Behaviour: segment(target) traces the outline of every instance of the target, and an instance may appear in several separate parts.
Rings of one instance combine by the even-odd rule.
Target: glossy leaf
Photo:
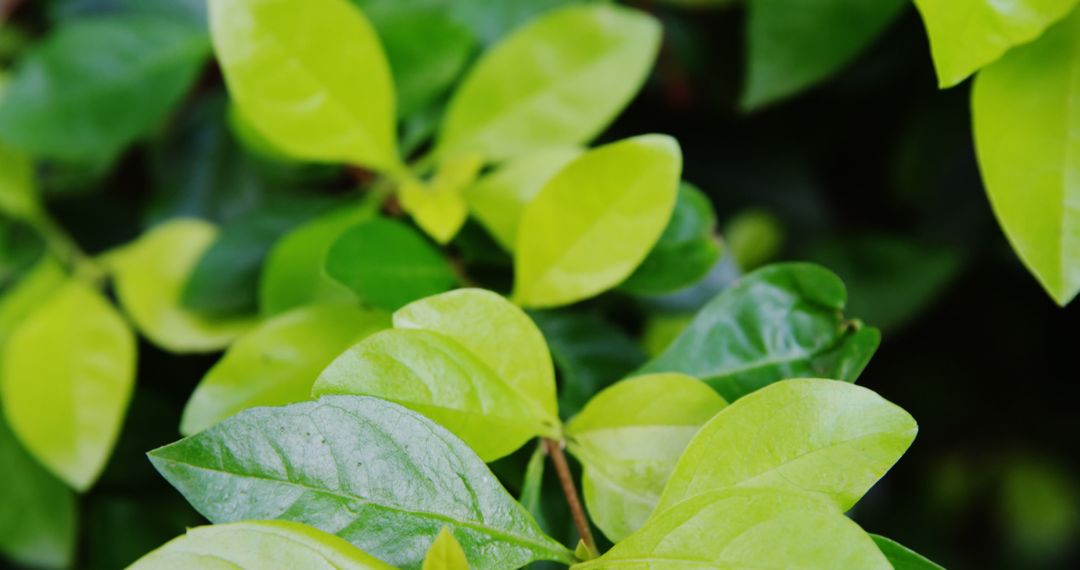
[[[981,68],[995,61],[1014,47],[1034,40],[1048,27],[1065,16],[1077,4],[1077,0],[1017,0],[1009,2],[998,2],[994,0],[915,0],[915,4],[920,12],[929,36],[931,48],[940,86],[944,88],[956,85]]]
[[[33,456],[69,485],[79,491],[87,490],[100,475],[117,439],[133,389],[135,377],[135,338],[125,321],[98,292],[76,281],[68,281],[35,311],[27,316],[7,340],[0,363],[0,392],[4,411],[12,429]]]
[[[331,246],[326,257],[326,273],[350,289],[360,298],[387,310],[394,310],[412,301],[450,289],[456,283],[456,275],[438,250],[408,226],[398,221],[382,218],[376,218],[357,225],[343,233]]]
[[[591,518],[610,540],[617,543],[639,528],[651,514],[679,457],[698,429],[726,406],[726,402],[710,388],[696,379],[679,374],[668,373],[644,376],[617,383],[598,394],[566,427],[570,450],[585,466],[582,481],[584,497]]]
[[[915,438],[918,426],[908,413],[868,389],[833,380],[800,379],[780,382],[762,389],[734,403],[705,424],[687,446],[661,496],[657,513],[708,492],[732,488],[774,488],[814,494],[844,511],[850,509],[901,457]],[[746,442],[763,442],[752,447]]]
[[[326,254],[340,236],[355,225],[371,219],[375,213],[372,209],[364,207],[345,207],[328,213],[297,228],[278,241],[271,250],[264,265],[260,279],[259,294],[260,313],[265,316],[272,316],[293,308],[311,303],[355,300],[355,295],[349,289],[328,275],[325,269]]]
[[[355,163],[379,170],[396,171],[401,167],[396,147],[394,90],[389,67],[376,33],[362,13],[344,0],[309,0],[300,11],[288,0],[211,0],[209,5],[213,44],[235,103],[260,133],[276,146],[298,158],[318,161]]]
[[[542,334],[526,314],[497,294],[479,289],[460,289],[414,302],[394,313],[394,328],[426,330],[446,336],[467,349],[515,391],[524,395],[536,411],[536,415],[552,425],[558,425],[558,410],[556,402],[553,364]]]
[[[877,330],[844,320],[841,313],[846,301],[846,293],[842,282],[829,271],[811,264],[789,263],[768,266],[742,278],[706,305],[667,350],[640,369],[638,373],[681,372],[705,381],[730,402],[778,380],[810,376],[834,378],[853,383],[876,350],[881,336]]]
[[[421,570],[469,570],[469,565],[463,550],[448,528],[444,527],[439,534],[426,555]]]
[[[74,495],[63,483],[44,468],[22,447],[0,414],[0,489],[0,551],[0,555],[21,564],[37,567],[61,568],[70,566],[75,544],[76,511]]]
[[[351,396],[331,396],[312,402],[244,411],[205,432],[149,453],[154,466],[205,516],[216,523],[255,519],[283,519],[304,523],[341,536],[362,550],[393,565],[405,568],[419,568],[424,555],[442,528],[448,526],[463,546],[471,566],[480,570],[520,566],[538,558],[569,562],[569,552],[541,533],[527,512],[508,495],[480,459],[462,441],[421,415],[380,399]]]
[[[195,568],[210,570],[285,570],[297,568],[320,568],[339,570],[392,570],[392,567],[359,550],[340,538],[299,523],[283,521],[252,521],[221,525],[196,527],[145,556],[130,566],[128,570],[184,570]]]
[[[817,84],[843,69],[870,45],[900,13],[907,4],[906,0],[815,0],[811,2],[787,0],[748,0],[748,76],[741,102],[743,109],[754,109],[794,95]]]
[[[516,248],[514,297],[522,305],[533,307],[564,305],[594,296],[621,283],[639,266],[663,232],[674,207],[682,164],[681,152],[675,139],[660,135],[645,135],[606,145],[589,152],[569,164],[549,181],[524,212],[519,229]]]
[[[721,245],[715,233],[716,220],[711,202],[699,189],[683,181],[679,188],[675,207],[664,231],[643,262],[625,282],[620,285],[620,289],[639,295],[660,295],[674,292],[689,286],[702,279],[715,264],[721,254]]]
[[[550,12],[521,28],[486,53],[466,77],[451,101],[438,142],[438,151],[443,157],[469,152],[478,153],[495,162],[543,149],[581,144],[598,135],[636,93],[644,81],[657,53],[661,31],[658,22],[649,16],[631,9],[602,4],[570,6]]]
[[[390,325],[389,316],[381,312],[366,310],[344,303],[331,303],[298,308],[268,320],[239,338],[201,381],[186,405],[180,428],[182,434],[189,435],[203,430],[245,409],[258,406],[282,405],[307,400],[315,382],[322,370],[350,346],[372,333]]]
[[[581,155],[582,150],[574,148],[542,150],[522,156],[508,162],[478,180],[464,191],[464,196],[470,210],[486,228],[499,245],[508,251],[513,251],[521,218],[526,207],[550,179],[572,160]]]
[[[972,101],[976,147],[985,186],[995,213],[1015,251],[1051,297],[1060,305],[1066,305],[1080,290],[1080,212],[1074,206],[1080,197],[1080,142],[1076,135],[1080,127],[1080,75],[1074,71],[1080,66],[1080,10],[1031,44],[1014,50],[980,74],[975,85]]]
[[[325,369],[315,384],[312,393],[315,397],[331,394],[372,396],[391,401],[417,411],[434,420],[462,439],[487,463],[512,452],[537,435],[559,437],[558,426],[539,413],[527,394],[516,391],[471,352],[449,338],[429,331],[401,329],[378,333],[345,352]]]
[[[886,537],[870,534],[871,537],[888,560],[895,570],[945,570],[941,566],[929,560],[908,548]]]
[[[110,160],[127,145],[150,132],[179,101],[195,79],[209,51],[205,34],[188,24],[167,19],[136,16],[116,16],[85,19],[60,26],[19,63],[0,108],[0,137],[35,156],[78,162],[102,162]]]
[[[738,568],[845,568],[869,570],[891,570],[891,566],[868,535],[855,523],[834,508],[809,496],[774,490],[735,489],[702,495],[663,512],[640,530],[615,546],[599,559],[574,566],[576,570],[612,570],[654,568],[727,570]]]
[[[194,219],[177,219],[160,225],[110,256],[107,261],[113,269],[117,295],[125,311],[142,333],[160,347],[178,353],[215,351],[225,347],[234,339],[254,325],[254,319],[244,316],[232,318],[211,319],[188,310],[182,306],[183,289],[194,267],[219,234],[214,224]]]
[[[462,193],[464,188],[472,184],[483,165],[483,159],[478,155],[465,155],[442,163],[432,180],[426,183],[410,178],[399,186],[399,195],[402,206],[425,232],[441,244],[446,244],[459,232],[468,215],[468,208]]]

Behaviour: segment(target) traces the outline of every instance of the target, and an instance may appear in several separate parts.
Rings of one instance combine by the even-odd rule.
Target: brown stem
[[[596,552],[596,546],[570,470],[560,442],[547,438],[543,438],[544,443],[547,454],[551,457],[569,506],[573,520],[582,540],[591,551]]]
[[[23,3],[23,0],[2,0],[0,3],[0,23],[6,22]]]

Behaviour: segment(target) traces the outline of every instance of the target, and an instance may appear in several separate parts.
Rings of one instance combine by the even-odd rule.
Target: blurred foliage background
[[[736,2],[630,2],[660,17],[665,27],[665,45],[650,84],[602,140],[650,131],[678,137],[686,157],[684,176],[712,198],[728,256],[713,277],[716,284],[770,260],[812,260],[837,272],[849,287],[849,314],[883,329],[883,344],[859,382],[909,410],[921,424],[920,435],[910,453],[853,513],[859,521],[951,568],[1080,568],[1080,419],[1068,387],[1077,378],[1076,347],[1080,334],[1080,307],[1057,308],[1023,268],[1004,240],[983,191],[972,147],[967,84],[947,92],[937,89],[925,32],[913,7],[905,6],[883,34],[841,72],[815,88],[748,113],[739,109],[746,59],[746,9]],[[212,63],[197,59],[188,91],[147,84],[141,98],[167,104],[166,118],[151,131],[80,147],[73,122],[68,152],[40,160],[37,173],[49,210],[88,252],[96,253],[132,239],[159,220],[182,215],[202,216],[227,228],[203,263],[208,279],[188,285],[188,306],[215,315],[245,312],[255,307],[259,266],[275,238],[342,201],[356,174],[332,168],[267,160],[245,146],[244,130],[231,120],[221,77]],[[101,482],[80,500],[79,567],[119,568],[199,521],[199,517],[153,470],[143,453],[176,438],[182,404],[217,356],[178,357],[141,342],[138,387],[117,449]],[[580,381],[610,382],[662,344],[680,317],[645,322],[627,300],[592,306],[593,321],[571,322],[557,312],[537,316],[559,358],[572,360]],[[530,16],[567,0],[461,2],[453,24],[393,25],[393,16],[378,17],[379,2],[367,0],[378,29],[404,35],[395,45],[431,46],[450,55],[424,73],[454,78],[481,48]],[[74,22],[107,14],[162,19],[201,30],[205,13],[200,0],[41,0],[22,3],[0,30],[0,62],[6,69],[42,38]],[[0,287],[24,270],[44,246],[40,237],[21,224],[6,219],[0,229]],[[508,278],[506,260],[472,224],[452,246],[490,284]],[[405,138],[430,128],[422,115],[405,126]],[[438,115],[438,88],[435,100],[414,102]],[[413,0],[418,14],[438,1]]]

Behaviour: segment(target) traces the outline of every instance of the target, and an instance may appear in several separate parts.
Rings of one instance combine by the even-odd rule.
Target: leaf
[[[364,205],[340,208],[305,224],[292,231],[277,242],[271,250],[264,265],[260,279],[259,294],[260,313],[264,316],[271,316],[309,303],[354,300],[355,296],[349,289],[329,276],[324,269],[328,251],[341,235],[354,226],[373,218],[376,212]]]
[[[0,548],[0,554],[20,564],[37,567],[61,568],[70,566],[75,543],[75,501],[73,493],[59,480],[37,463],[33,457],[21,446],[9,429],[4,418],[0,415],[0,485]]]
[[[877,348],[881,335],[876,329],[845,321],[841,313],[846,301],[846,293],[842,282],[829,271],[811,264],[787,263],[768,266],[743,277],[705,306],[668,349],[641,368],[637,373],[679,372],[704,380],[730,402],[774,382],[788,378],[815,376],[854,382]]]
[[[497,294],[479,289],[460,289],[411,303],[394,313],[394,328],[426,330],[449,337],[473,354],[509,386],[526,397],[535,408],[537,417],[545,418],[551,425],[558,425],[558,410],[556,402],[553,364],[542,334],[526,314]]]
[[[559,427],[539,411],[527,394],[518,391],[493,372],[486,364],[461,345],[445,336],[427,331],[400,329],[380,332],[348,350],[326,368],[315,383],[311,394],[316,397],[331,394],[374,396],[399,404],[419,412],[442,425],[464,441],[487,463],[512,453],[535,436],[559,437]]]
[[[617,543],[638,529],[650,516],[679,457],[698,429],[726,406],[726,402],[711,389],[696,379],[679,374],[666,373],[639,377],[617,383],[596,395],[566,427],[570,451],[582,462],[584,469],[582,482],[586,505],[591,518],[610,540]]]
[[[478,153],[495,162],[547,148],[579,145],[598,135],[639,90],[650,69],[658,49],[661,32],[658,22],[646,14],[627,8],[599,4],[567,7],[547,13],[516,31],[485,54],[466,77],[450,102],[437,145],[437,153],[443,157],[464,153]]]
[[[513,251],[522,214],[528,204],[540,191],[546,183],[568,163],[582,154],[582,150],[575,148],[542,150],[521,156],[505,163],[492,172],[482,177],[464,190],[464,197],[471,211],[505,250]]]
[[[249,521],[222,525],[196,527],[188,530],[186,534],[171,541],[135,562],[128,570],[184,570],[192,568],[204,568],[208,570],[284,570],[294,568],[332,568],[336,570],[391,570],[392,567],[355,548],[340,538],[298,523],[283,521]]]
[[[751,271],[775,259],[782,248],[785,237],[783,228],[779,220],[769,212],[757,209],[749,209],[738,214],[728,221],[722,232],[725,240],[725,251],[731,254],[738,268],[744,271]]]
[[[715,234],[716,219],[711,202],[700,190],[684,181],[679,187],[675,206],[666,228],[646,258],[627,280],[620,285],[620,289],[637,295],[652,296],[675,292],[701,280],[717,262],[721,252],[721,246]]]
[[[34,218],[40,214],[41,207],[34,180],[33,166],[30,160],[20,152],[0,142],[0,213],[9,216],[19,219]],[[0,109],[2,106],[2,97],[0,97]]]
[[[833,380],[799,379],[775,383],[739,400],[718,414],[701,428],[683,453],[661,497],[656,513],[706,493],[731,488],[777,488],[818,495],[843,511],[850,509],[901,457],[915,438],[918,426],[908,413],[868,389]]]
[[[439,251],[409,227],[397,221],[383,218],[376,218],[357,225],[342,234],[328,250],[325,265],[327,274],[350,289],[360,298],[384,309],[395,310],[412,301],[450,289],[456,283],[456,276]]]
[[[183,308],[181,301],[184,287],[198,261],[218,236],[218,230],[213,224],[197,219],[176,219],[160,225],[143,235],[136,241],[111,254],[107,261],[113,270],[117,296],[125,311],[141,332],[158,346],[175,353],[210,352],[223,348],[254,325],[254,320],[246,316],[216,319],[207,318]]]
[[[245,409],[258,406],[279,405],[308,400],[313,385],[321,372],[346,349],[374,332],[390,326],[389,316],[381,312],[362,309],[346,303],[331,303],[298,308],[268,320],[239,338],[201,381],[186,405],[180,428],[182,434],[189,435],[203,430]]]
[[[565,418],[578,413],[590,398],[607,386],[624,377],[642,364],[647,359],[639,345],[623,331],[593,314],[565,311],[541,311],[530,313],[549,345],[555,364],[561,375],[558,409]]]
[[[409,178],[399,186],[399,195],[402,206],[425,232],[441,244],[446,244],[459,232],[468,215],[468,208],[462,193],[463,189],[473,182],[484,164],[480,155],[465,155],[455,159],[447,160],[441,164],[432,181],[425,183]]]
[[[870,534],[871,537],[895,570],[945,570],[940,566],[902,545],[884,536]]]
[[[196,78],[209,50],[205,34],[188,24],[167,19],[137,16],[113,16],[85,19],[61,26],[20,60],[0,108],[0,137],[34,156],[76,162],[108,162],[129,144],[149,133],[182,98]]]
[[[639,266],[661,235],[674,207],[682,163],[681,151],[675,139],[661,135],[645,135],[602,146],[585,154],[569,164],[545,185],[523,214],[516,244],[514,298],[522,305],[539,308],[568,304],[594,296],[622,282]]]
[[[301,12],[289,0],[209,0],[212,39],[231,94],[240,111],[267,140],[297,158],[328,162],[346,162],[386,171],[396,171],[402,168],[396,145],[394,88],[386,58],[373,28],[361,12],[343,0],[308,0]]]
[[[135,338],[123,319],[98,292],[76,281],[69,281],[60,287],[38,310],[27,316],[7,340],[0,363],[0,393],[5,414],[13,431],[35,458],[74,489],[85,492],[101,473],[116,441],[132,393],[135,377]]]
[[[538,558],[570,562],[568,551],[541,533],[526,511],[507,494],[484,464],[463,442],[421,415],[380,399],[351,396],[331,396],[312,402],[244,411],[207,431],[149,453],[154,466],[205,516],[216,523],[253,519],[284,519],[303,523],[341,536],[362,550],[393,565],[410,569],[419,568],[426,552],[440,530],[448,526],[463,547],[472,567],[480,570],[520,566]]]
[[[423,562],[422,570],[469,570],[469,565],[464,552],[461,547],[447,527],[443,527],[427,554]]]
[[[892,570],[890,565],[867,534],[855,523],[833,508],[809,496],[776,490],[733,489],[703,495],[663,512],[640,530],[615,546],[599,559],[573,566],[575,570],[633,569],[652,568],[688,569],[845,568],[868,570]]]
[[[1057,303],[1064,306],[1080,291],[1080,215],[1073,206],[1080,195],[1080,179],[1075,174],[1080,166],[1080,142],[1075,134],[1080,127],[1080,61],[1080,10],[1054,27],[1039,41],[1014,50],[980,74],[973,91],[972,104],[976,147],[985,186],[995,213],[1010,243],[1028,269]]]
[[[878,37],[897,17],[908,3],[904,0],[816,0],[809,2],[794,0],[748,0],[747,64],[748,76],[740,104],[745,109],[755,109],[791,96],[816,85],[846,67]]]
[[[23,320],[51,297],[54,291],[66,282],[66,274],[59,262],[50,255],[43,255],[33,267],[15,284],[0,294],[0,350],[9,337]]]
[[[995,61],[1014,47],[1031,41],[1040,36],[1046,28],[1065,17],[1077,4],[1077,0],[1020,0],[1004,3],[993,0],[914,0],[929,34],[931,48],[940,86],[945,88],[957,85],[974,72]]]
[[[537,521],[542,529],[547,527],[543,511],[543,490],[544,476],[547,459],[544,444],[541,440],[536,446],[526,466],[522,482],[522,486],[518,501]]]

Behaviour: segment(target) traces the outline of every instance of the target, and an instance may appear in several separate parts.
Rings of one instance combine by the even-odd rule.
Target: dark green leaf
[[[876,329],[845,320],[841,312],[846,302],[846,292],[843,284],[833,273],[812,264],[786,263],[769,266],[743,277],[709,303],[666,351],[640,369],[637,374],[671,371],[684,373],[702,379],[731,401],[778,380],[801,377],[831,378],[854,382],[875,351],[881,335]]]
[[[329,275],[352,290],[362,299],[389,310],[396,310],[412,301],[450,289],[455,283],[455,275],[439,251],[416,232],[400,222],[379,218],[358,225],[347,231],[331,246],[326,259],[326,270]]]
[[[570,562],[570,553],[542,534],[528,513],[507,494],[484,464],[463,442],[421,415],[386,401],[368,397],[330,396],[318,401],[245,411],[204,432],[150,453],[151,460],[163,475],[186,496],[193,506],[213,522],[284,519],[304,523],[341,536],[361,549],[398,567],[417,568],[442,526],[448,526],[463,546],[472,566],[479,569],[518,567],[537,558]]]
[[[156,16],[189,22],[194,26],[205,28],[207,16],[205,0],[53,0],[49,5],[49,14],[53,20],[61,22],[72,19],[121,13],[126,14]]]
[[[620,288],[633,294],[642,295],[659,295],[676,291],[689,286],[703,278],[713,266],[719,257],[721,249],[719,242],[714,234],[716,221],[712,205],[707,197],[699,189],[684,181],[680,186],[675,207],[667,226],[659,240],[642,263]]]
[[[108,162],[128,144],[145,135],[159,123],[189,88],[209,51],[209,44],[204,34],[188,25],[161,18],[118,16],[79,21],[61,27],[20,61],[0,109],[0,137],[37,156],[77,162]]]
[[[884,536],[869,534],[895,570],[944,570],[944,568],[902,545]]]

